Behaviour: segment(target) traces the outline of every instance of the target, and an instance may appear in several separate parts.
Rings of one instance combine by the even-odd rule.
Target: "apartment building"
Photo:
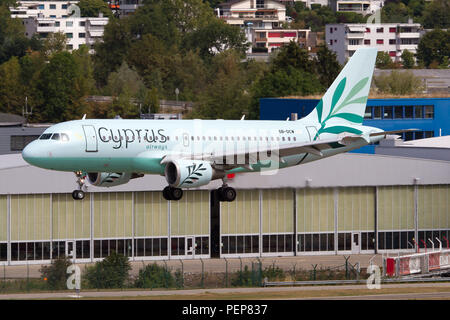
[[[401,54],[406,49],[416,54],[419,41],[424,32],[420,24],[411,22],[409,23],[394,23],[372,24],[330,24],[326,25],[325,38],[328,47],[336,53],[339,62],[343,64],[350,58],[357,49],[363,47],[377,47],[379,51],[383,51],[389,53],[393,61],[400,61]]]
[[[384,0],[330,0],[329,4],[332,9],[336,12],[353,12],[365,15],[374,13],[380,9],[384,6]]]
[[[307,49],[312,46],[311,29],[276,29],[272,30],[262,29],[253,29],[253,42],[252,44],[253,48],[253,52],[258,51],[265,51],[270,52],[274,51],[283,45],[287,44],[291,41],[295,41],[302,47]]]
[[[46,38],[51,33],[61,32],[65,34],[67,39],[67,50],[77,50],[81,45],[86,44],[90,48],[90,52],[93,53],[93,45],[98,41],[102,41],[104,30],[104,28],[108,22],[108,18],[101,15],[98,17],[85,17],[63,18],[30,17],[24,20],[24,24],[26,29],[26,36],[30,38],[37,33],[42,38]]]
[[[76,5],[78,1],[17,1],[17,7],[10,7],[11,17],[14,18],[27,19],[25,18],[36,17],[41,16],[45,18],[63,18],[69,16],[68,9],[72,3]]]

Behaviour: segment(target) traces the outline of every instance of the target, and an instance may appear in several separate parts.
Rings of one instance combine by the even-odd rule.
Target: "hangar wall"
[[[220,202],[220,243],[217,248],[220,257],[269,256],[352,253],[372,253],[385,250],[413,250],[416,242],[420,248],[431,247],[430,239],[439,238],[446,247],[450,233],[450,185],[410,186],[350,187],[319,188],[239,190],[236,202]],[[58,256],[68,255],[73,249],[77,262],[88,262],[105,257],[113,250],[129,256],[134,260],[145,259],[206,258],[213,256],[211,240],[211,193],[207,191],[186,191],[182,201],[169,203],[162,198],[161,192],[150,191],[146,192],[117,192],[89,193],[84,201],[74,201],[70,194],[42,194],[0,195],[0,260],[4,264],[42,263]]]

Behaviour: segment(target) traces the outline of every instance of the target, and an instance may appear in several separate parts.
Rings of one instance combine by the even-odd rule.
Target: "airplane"
[[[111,187],[127,183],[132,179],[139,178],[147,174],[164,175],[168,185],[162,192],[164,199],[176,201],[183,197],[183,188],[197,188],[217,179],[222,179],[222,185],[218,190],[219,201],[234,201],[237,195],[236,190],[227,184],[229,174],[245,172],[258,172],[262,174],[271,174],[281,169],[314,161],[359,148],[379,141],[387,135],[411,130],[384,131],[378,128],[362,125],[377,53],[377,48],[363,48],[356,51],[311,113],[302,119],[289,121],[235,120],[153,120],[131,119],[86,119],[63,122],[50,127],[36,140],[27,145],[22,152],[23,159],[31,165],[46,169],[74,172],[77,178],[78,188],[72,192],[73,199],[80,200],[85,197],[86,181],[97,187]]]

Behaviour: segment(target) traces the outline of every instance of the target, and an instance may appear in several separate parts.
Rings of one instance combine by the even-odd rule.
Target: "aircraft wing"
[[[210,161],[213,165],[225,165],[229,168],[242,167],[248,167],[249,164],[254,164],[262,160],[269,160],[278,157],[282,162],[281,158],[284,157],[306,153],[310,153],[321,157],[323,155],[322,150],[331,149],[344,146],[354,142],[360,139],[366,139],[360,135],[340,135],[339,137],[332,139],[325,139],[307,142],[300,142],[282,145],[272,143],[263,146],[259,145],[256,145],[247,149],[237,150],[237,152],[216,152],[181,156],[168,156],[162,159],[161,163],[166,163],[177,158],[185,158]]]

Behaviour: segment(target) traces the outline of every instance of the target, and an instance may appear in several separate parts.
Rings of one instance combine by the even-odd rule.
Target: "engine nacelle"
[[[165,176],[168,183],[171,187],[183,188],[188,188],[197,187],[208,184],[211,180],[217,178],[217,175],[215,171],[211,166],[209,162],[200,160],[175,160],[167,163],[165,169]]]
[[[128,183],[131,178],[132,178],[132,174],[130,173],[116,173],[98,172],[100,173],[94,172],[96,173],[88,173],[87,175],[89,183],[95,186],[102,187],[110,187]]]

